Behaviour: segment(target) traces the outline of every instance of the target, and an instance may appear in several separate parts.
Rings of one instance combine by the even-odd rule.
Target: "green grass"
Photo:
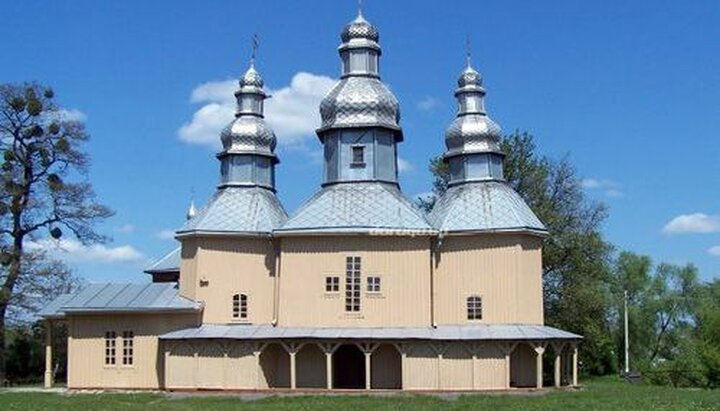
[[[650,410],[657,411],[668,410],[677,411],[690,410],[701,411],[720,410],[720,390],[702,390],[680,389],[642,385],[629,385],[615,378],[606,377],[589,381],[583,390],[525,394],[486,394],[462,395],[457,398],[443,398],[427,395],[357,396],[313,396],[273,397],[252,401],[243,401],[239,396],[219,395],[193,395],[181,398],[159,394],[123,394],[115,393],[93,394],[61,394],[53,393],[0,391],[0,410],[78,410],[82,411],[97,410],[306,410],[408,410],[415,411],[441,409],[445,411],[470,409],[500,411],[505,410]]]

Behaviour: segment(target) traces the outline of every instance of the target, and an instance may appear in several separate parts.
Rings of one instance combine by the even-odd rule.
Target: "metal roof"
[[[431,340],[550,340],[567,339],[574,340],[581,339],[582,336],[542,325],[506,324],[490,324],[446,326],[405,328],[322,328],[300,327],[273,327],[269,325],[251,325],[233,324],[229,325],[211,324],[204,324],[200,326],[173,331],[160,336],[161,339],[171,340],[188,339],[248,339],[253,340],[276,339],[404,339]]]
[[[450,187],[442,197],[438,200],[428,218],[435,228],[442,232],[509,231],[529,231],[544,235],[547,231],[545,227],[516,191],[503,182],[495,181],[469,182]]]
[[[402,194],[397,185],[377,182],[352,182],[325,186],[306,203],[280,228],[274,231],[279,234],[288,233],[371,233],[376,230],[386,230],[388,234],[409,232],[434,234],[435,232],[422,215]]]
[[[181,247],[177,247],[172,251],[161,258],[157,260],[148,267],[145,272],[150,274],[154,273],[175,272],[180,272],[181,256]]]
[[[270,234],[273,229],[281,226],[287,218],[287,214],[273,191],[258,187],[226,187],[218,190],[207,206],[202,209],[177,232],[178,236],[195,232],[219,233]]]
[[[177,285],[173,283],[123,284],[103,283],[105,284],[91,284],[86,286],[74,293],[61,295],[46,305],[39,313],[40,317],[51,318],[62,317],[69,313],[96,313],[119,312],[156,312],[179,311],[198,311],[203,305],[179,295]]]

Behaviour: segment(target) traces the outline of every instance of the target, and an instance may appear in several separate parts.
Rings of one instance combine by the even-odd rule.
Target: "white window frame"
[[[131,330],[126,330],[122,332],[122,361],[121,365],[124,367],[134,367],[134,332]]]
[[[325,292],[328,293],[339,293],[340,291],[340,277],[338,276],[326,276],[325,279]]]
[[[478,321],[483,319],[483,303],[481,295],[474,294],[470,295],[466,298],[466,309],[467,319],[470,321]]]
[[[108,367],[112,367],[117,365],[116,355],[117,353],[117,333],[114,331],[106,331],[104,336],[105,348],[104,366]]]
[[[345,293],[345,311],[349,313],[356,312],[360,312],[361,308],[361,293],[362,289],[361,278],[361,257],[357,256],[348,256],[346,259],[346,270]]]
[[[247,320],[248,316],[248,311],[249,299],[248,294],[244,293],[235,293],[232,297],[232,318],[235,320]]]
[[[374,276],[368,276],[366,280],[366,291],[369,293],[380,293],[382,292],[381,283],[382,285],[381,277],[376,275],[372,275]]]

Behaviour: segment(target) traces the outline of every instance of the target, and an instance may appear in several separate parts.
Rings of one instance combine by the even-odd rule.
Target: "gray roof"
[[[123,284],[103,283],[105,284],[90,284],[71,294],[64,294],[51,301],[39,313],[40,317],[51,318],[61,317],[71,313],[142,312],[198,311],[203,305],[179,295],[177,285],[173,283]]]
[[[395,233],[411,232],[433,234],[435,232],[422,215],[402,194],[396,185],[377,182],[353,182],[328,185],[324,187],[296,212],[276,233],[370,233],[376,230],[386,230]]]
[[[273,229],[281,226],[287,218],[287,214],[273,191],[258,187],[226,187],[217,191],[207,206],[202,209],[178,231],[178,235],[200,232],[205,233],[217,233],[270,234]]]
[[[493,181],[484,182],[470,182],[450,187],[442,197],[438,200],[428,218],[435,228],[442,232],[515,231],[528,231],[543,234],[547,232],[545,227],[516,191],[503,182]]]
[[[302,327],[273,327],[269,325],[250,325],[234,324],[230,325],[210,324],[204,324],[200,326],[173,331],[160,336],[161,339],[171,340],[184,339],[245,339],[258,340],[283,338],[284,339],[406,339],[429,340],[549,340],[568,339],[572,340],[581,339],[582,336],[542,325],[502,324],[489,324],[428,327],[404,328],[324,328]]]
[[[144,272],[149,273],[180,272],[181,256],[181,247],[177,247],[172,251],[161,258],[152,263]]]

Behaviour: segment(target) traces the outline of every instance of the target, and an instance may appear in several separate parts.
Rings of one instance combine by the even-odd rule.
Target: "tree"
[[[504,173],[507,183],[517,191],[546,226],[550,235],[545,241],[543,257],[543,275],[546,322],[550,325],[581,334],[586,338],[580,348],[585,370],[599,374],[607,373],[614,368],[613,342],[609,330],[607,311],[609,295],[605,284],[609,276],[609,263],[612,247],[602,236],[600,227],[607,215],[605,206],[587,199],[584,195],[580,179],[567,157],[554,161],[537,153],[533,137],[527,133],[516,132],[503,137],[501,145],[505,154]],[[440,157],[430,161],[430,169],[433,174],[433,191],[436,196],[442,195],[447,188],[449,169]],[[435,198],[419,200],[418,206],[431,211]]]
[[[49,236],[56,240],[62,238],[64,228],[84,244],[105,241],[105,237],[97,233],[93,228],[94,224],[114,214],[109,208],[96,202],[95,195],[86,178],[89,162],[88,157],[82,150],[82,146],[89,138],[82,123],[71,119],[55,104],[53,90],[38,84],[0,85],[0,150],[3,156],[0,168],[0,261],[4,267],[0,287],[0,382],[5,380],[5,324],[10,304],[18,299],[16,294],[24,279],[31,275],[33,271],[28,269],[31,265],[25,248],[27,241],[38,241]]]

